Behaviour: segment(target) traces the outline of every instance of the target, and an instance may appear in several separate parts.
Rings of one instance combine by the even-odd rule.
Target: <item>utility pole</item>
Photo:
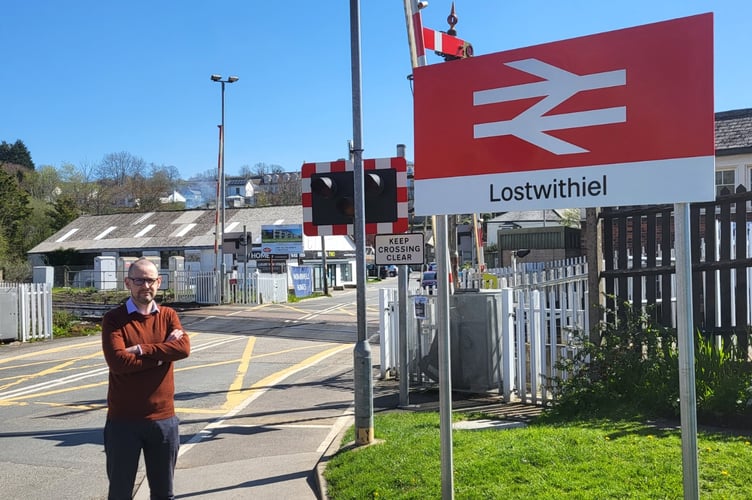
[[[225,227],[225,209],[226,191],[225,158],[224,150],[225,138],[225,84],[237,82],[240,79],[236,76],[230,76],[224,81],[221,75],[216,74],[212,74],[210,78],[213,81],[221,84],[221,118],[219,146],[219,156],[218,177],[219,195],[217,202],[220,206],[220,217],[219,226],[216,231],[218,235],[219,252],[218,253],[220,276],[220,303],[224,302],[225,296],[225,288],[226,266],[223,251]]]
[[[366,309],[366,300],[365,291],[367,276],[365,262],[365,215],[362,134],[361,82],[360,11],[359,0],[350,0],[351,58],[353,119],[353,150],[354,214],[354,232],[356,247],[356,296],[357,342],[353,353],[354,359],[354,377],[355,445],[366,445],[374,442],[373,413],[373,389],[371,348],[367,338]]]

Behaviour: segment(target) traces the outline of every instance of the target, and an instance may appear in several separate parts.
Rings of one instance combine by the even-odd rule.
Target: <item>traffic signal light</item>
[[[312,174],[310,178],[312,218],[313,225],[353,224],[355,212],[354,176],[352,171],[333,172]],[[364,189],[365,217],[366,223],[396,222],[397,218],[397,178],[395,168],[382,169],[368,170],[364,172]]]
[[[301,170],[302,184],[303,231],[307,236],[338,235],[354,234],[355,204],[353,162],[344,160],[330,162],[304,163]],[[408,223],[407,167],[405,158],[400,157],[363,160],[365,220],[365,234],[390,234],[407,232]]]

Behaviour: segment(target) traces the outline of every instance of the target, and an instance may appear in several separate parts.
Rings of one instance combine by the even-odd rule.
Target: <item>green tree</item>
[[[0,281],[15,282],[25,281],[30,275],[31,271],[30,267],[25,258],[20,258],[11,251],[11,247],[8,243],[4,234],[0,231]]]
[[[52,226],[49,211],[49,203],[41,199],[31,198],[28,205],[29,209],[29,213],[21,229],[22,247],[24,251],[24,257],[26,252],[52,235],[55,231]]]
[[[580,227],[581,219],[580,210],[575,208],[567,208],[569,209],[564,209],[560,212],[561,216],[561,225],[567,227],[578,228]]]
[[[0,170],[0,230],[5,238],[8,245],[9,254],[24,257],[27,249],[23,246],[24,239],[23,237],[24,233],[23,229],[31,212],[29,205],[29,197],[27,193],[20,188],[16,178],[7,172]]]
[[[23,142],[19,139],[15,143],[11,144],[4,141],[0,144],[0,163],[8,163],[22,166],[30,170],[34,170],[35,168],[31,155]]]
[[[30,268],[26,261],[26,251],[28,250],[25,231],[31,211],[29,204],[29,195],[20,188],[17,178],[4,170],[0,169],[0,268],[3,279],[9,281],[22,281],[28,278],[30,274]]]
[[[50,226],[54,233],[55,232],[61,229],[81,215],[79,206],[74,198],[69,195],[63,195],[56,199],[51,208],[48,208],[46,213],[50,220]]]

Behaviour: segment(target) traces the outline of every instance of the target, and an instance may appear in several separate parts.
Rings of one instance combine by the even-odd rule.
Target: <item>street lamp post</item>
[[[223,250],[225,223],[226,191],[226,184],[224,160],[225,115],[225,84],[237,82],[239,78],[236,76],[230,76],[224,81],[221,75],[215,74],[211,74],[210,79],[221,84],[221,119],[219,143],[219,156],[218,175],[219,195],[217,202],[220,206],[220,214],[219,221],[215,229],[218,240],[218,256],[220,273],[220,286],[221,294],[220,301],[224,301],[224,281],[226,273],[226,267],[224,259]]]

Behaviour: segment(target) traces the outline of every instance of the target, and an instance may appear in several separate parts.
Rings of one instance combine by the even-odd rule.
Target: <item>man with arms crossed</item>
[[[152,499],[174,499],[173,480],[180,440],[178,426],[179,422],[174,410],[174,385],[173,362],[188,357],[190,350],[189,337],[184,333],[176,312],[169,307],[157,305],[154,299],[161,282],[157,266],[148,259],[142,258],[131,264],[125,284],[131,294],[126,303],[106,313],[102,325],[102,345],[104,356],[109,367],[108,410],[104,433],[107,473],[109,481],[108,500],[131,499],[142,450]]]

